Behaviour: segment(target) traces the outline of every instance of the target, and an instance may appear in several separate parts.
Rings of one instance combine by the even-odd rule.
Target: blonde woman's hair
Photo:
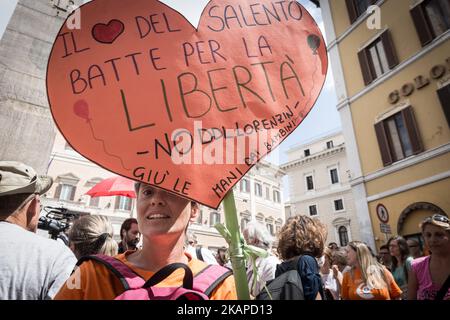
[[[77,258],[88,255],[97,254],[103,254],[113,256],[118,253],[118,244],[113,238],[113,228],[109,220],[106,216],[96,215],[88,215],[76,220],[69,231],[68,235],[70,243],[73,244]]]
[[[387,272],[383,265],[380,264],[372,254],[369,248],[365,243],[358,241],[353,241],[348,244],[356,253],[356,256],[361,269],[361,274],[363,282],[371,289],[379,289],[388,288],[388,285],[385,272]]]

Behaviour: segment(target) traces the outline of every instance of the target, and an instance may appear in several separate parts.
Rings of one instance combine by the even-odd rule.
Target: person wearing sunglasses
[[[416,259],[412,262],[412,267],[408,279],[408,300],[450,300],[450,220],[444,215],[436,214],[427,218],[421,223],[422,234],[426,245],[429,249],[431,254],[427,256]]]

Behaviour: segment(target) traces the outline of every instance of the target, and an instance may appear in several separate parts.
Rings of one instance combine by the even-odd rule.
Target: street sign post
[[[388,223],[389,219],[389,214],[387,209],[386,208],[383,204],[378,204],[376,208],[376,212],[379,220],[383,223],[385,224]]]
[[[391,234],[391,228],[389,224],[384,223],[380,223],[380,231],[383,233],[387,234]]]

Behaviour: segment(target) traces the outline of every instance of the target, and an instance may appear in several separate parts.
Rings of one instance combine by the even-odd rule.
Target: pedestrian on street
[[[351,269],[344,273],[341,291],[341,296],[343,300],[387,300],[400,299],[402,291],[398,286],[389,270],[379,263],[373,255],[365,243],[358,241],[351,241],[347,247],[347,261]]]
[[[113,228],[108,218],[109,217],[98,215],[87,215],[75,221],[70,229],[68,234],[69,240],[69,246],[77,258],[79,259],[84,256],[95,254],[103,254],[111,256],[117,255],[118,251],[118,245],[113,239]]]
[[[123,253],[129,250],[137,250],[137,246],[140,240],[140,232],[138,226],[138,221],[134,218],[128,218],[123,222],[121,226],[120,233],[121,240],[118,244],[118,253]]]
[[[23,163],[12,161],[0,161],[0,295],[0,300],[37,300],[52,299],[70,275],[76,263],[76,258],[69,248],[61,242],[45,238],[36,234],[40,212],[40,196],[46,193],[50,188],[53,182],[50,177],[38,175],[33,168]]]
[[[425,219],[421,224],[422,234],[426,244],[430,251],[430,255],[416,259],[412,263],[412,269],[409,274],[408,291],[408,300],[450,300],[450,223],[449,218],[443,215],[436,214]]]

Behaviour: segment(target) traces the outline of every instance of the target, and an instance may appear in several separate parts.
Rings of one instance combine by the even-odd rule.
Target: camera
[[[52,239],[56,240],[60,239],[64,244],[69,245],[69,241],[66,232],[70,227],[72,223],[75,218],[76,214],[69,211],[63,207],[53,207],[47,206],[42,209],[47,213],[39,218],[38,227],[39,229],[48,231],[48,232]]]

